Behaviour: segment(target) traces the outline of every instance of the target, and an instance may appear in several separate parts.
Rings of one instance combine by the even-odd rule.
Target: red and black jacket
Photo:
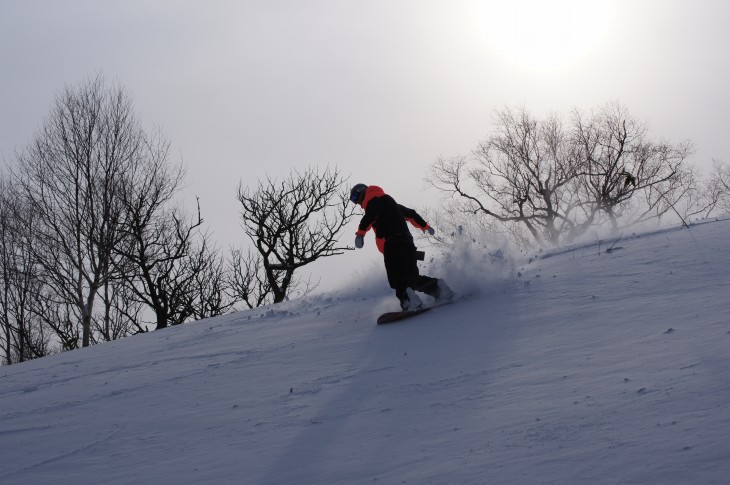
[[[406,221],[410,222],[413,226],[424,231],[430,227],[415,210],[408,208],[397,203],[392,197],[388,195],[378,186],[370,186],[366,189],[364,198],[361,205],[365,211],[358,228],[357,235],[364,236],[372,227],[375,232],[377,248],[383,253],[386,239],[402,235],[410,235]]]

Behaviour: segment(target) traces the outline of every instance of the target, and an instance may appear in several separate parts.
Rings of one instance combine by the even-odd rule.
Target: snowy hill
[[[0,484],[231,483],[262,484],[405,483],[415,484],[598,483],[699,484],[728,482],[730,475],[730,219],[648,233],[553,253],[499,275],[503,267],[483,268],[484,291],[406,322],[380,327],[373,324],[377,314],[396,306],[388,292],[369,290],[317,297],[220,317],[0,369]]]

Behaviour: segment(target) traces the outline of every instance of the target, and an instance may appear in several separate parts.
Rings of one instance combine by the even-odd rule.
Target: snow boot
[[[419,296],[415,293],[413,289],[409,287],[410,288],[406,288],[406,294],[405,298],[401,299],[401,307],[403,311],[415,311],[423,308],[423,303]]]
[[[442,303],[451,301],[454,298],[455,294],[443,279],[438,279],[437,284],[437,290],[434,296],[436,303]]]

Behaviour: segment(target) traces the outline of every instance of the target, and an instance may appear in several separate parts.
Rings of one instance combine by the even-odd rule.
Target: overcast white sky
[[[730,78],[730,2],[719,0],[545,0],[480,1],[476,0],[264,0],[260,1],[172,0],[0,0],[0,157],[10,162],[14,148],[25,145],[45,118],[57,90],[99,72],[119,81],[133,95],[138,113],[148,126],[160,125],[173,144],[173,157],[188,166],[188,193],[200,195],[204,215],[223,246],[241,235],[235,191],[239,181],[286,174],[293,166],[336,164],[354,181],[380,185],[406,205],[427,206],[438,195],[425,190],[422,177],[436,157],[466,154],[489,134],[493,109],[522,104],[536,114],[594,108],[615,99],[624,103],[633,115],[649,124],[653,137],[677,141],[691,139],[697,147],[696,164],[709,167],[713,158],[729,161]]]

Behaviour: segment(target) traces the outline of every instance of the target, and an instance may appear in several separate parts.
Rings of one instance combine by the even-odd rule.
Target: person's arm
[[[428,223],[414,210],[404,206],[399,205],[400,210],[403,215],[409,223],[410,223],[415,227],[423,231],[427,231],[430,227]]]
[[[382,205],[379,199],[375,198],[370,201],[367,205],[366,211],[359,224],[357,234],[364,236],[370,229],[373,223],[376,222],[382,211]]]

